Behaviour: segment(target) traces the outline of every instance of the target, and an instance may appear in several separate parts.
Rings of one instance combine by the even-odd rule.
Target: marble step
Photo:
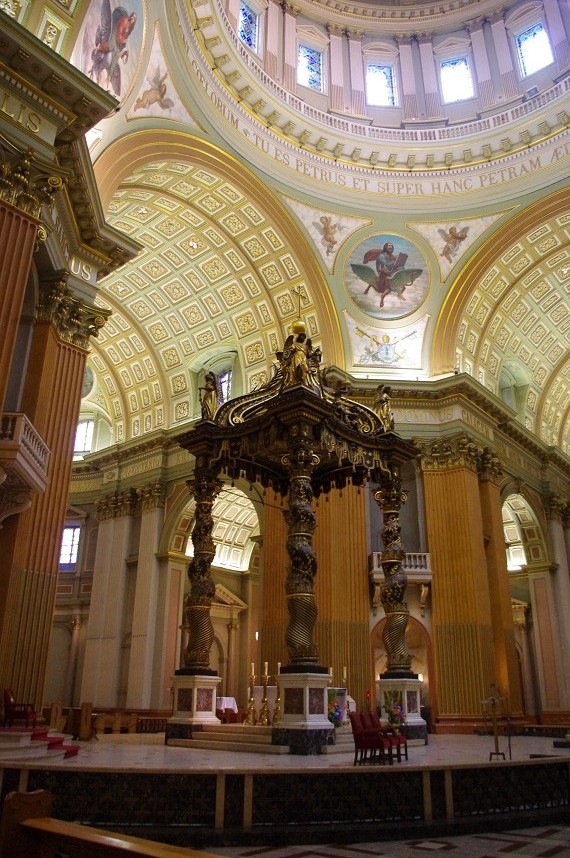
[[[211,734],[208,738],[172,739],[168,739],[168,746],[184,747],[197,749],[212,750],[221,750],[233,752],[248,752],[279,755],[284,754],[289,754],[289,747],[282,745],[274,745],[267,743],[248,741],[244,738],[231,738],[215,737]]]

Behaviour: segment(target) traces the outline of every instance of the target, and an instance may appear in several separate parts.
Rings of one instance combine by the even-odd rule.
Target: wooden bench
[[[72,858],[126,858],[210,858],[216,858],[211,853],[155,842],[125,834],[121,834],[52,818],[52,796],[46,789],[28,793],[11,792],[5,797],[0,825],[0,857],[7,858],[53,858],[59,856]]]

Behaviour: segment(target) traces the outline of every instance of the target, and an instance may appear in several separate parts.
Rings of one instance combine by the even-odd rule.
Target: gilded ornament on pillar
[[[33,165],[34,152],[30,149],[25,154],[19,153],[16,157],[3,161],[0,165],[0,199],[14,206],[26,214],[38,219],[43,205],[52,206],[54,192],[60,190],[63,186],[63,180],[58,176],[48,174],[40,170]]]
[[[87,350],[89,346],[89,338],[98,336],[99,331],[104,325],[111,314],[110,310],[98,307],[91,306],[74,297],[67,285],[68,271],[59,271],[53,279],[42,283],[38,308],[38,319],[52,324],[61,340],[83,349]]]
[[[422,470],[446,470],[461,467],[475,471],[479,470],[483,449],[468,436],[464,434],[434,441],[428,440],[416,441],[416,448],[419,454]]]
[[[145,510],[164,507],[166,499],[166,488],[160,481],[136,488],[136,493],[141,503],[142,509]]]
[[[543,504],[546,516],[549,519],[562,519],[569,515],[570,509],[570,501],[555,495],[549,495],[544,499]]]
[[[500,460],[490,448],[486,446],[481,453],[479,464],[479,471],[480,479],[488,480],[496,484],[499,484],[503,475],[503,469]]]

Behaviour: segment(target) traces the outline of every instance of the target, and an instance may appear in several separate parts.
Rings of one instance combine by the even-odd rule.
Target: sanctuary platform
[[[232,845],[339,842],[421,836],[518,827],[568,820],[570,801],[570,751],[554,748],[551,736],[516,736],[499,738],[499,749],[506,757],[488,761],[495,748],[493,736],[467,735],[444,736],[430,735],[429,744],[410,747],[409,760],[390,766],[369,765],[353,767],[353,748],[340,753],[301,757],[290,754],[270,754],[165,746],[163,734],[111,734],[82,744],[79,756],[51,761],[12,758],[0,771],[2,797],[10,790],[49,789],[54,797],[54,817],[182,845],[211,847]]]

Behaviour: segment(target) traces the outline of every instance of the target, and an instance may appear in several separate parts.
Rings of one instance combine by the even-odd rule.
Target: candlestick
[[[251,665],[251,675],[253,676],[255,672],[254,662],[252,662]]]
[[[333,675],[333,668],[331,665],[329,668],[329,676],[332,677]]]
[[[346,683],[347,675],[347,669],[345,665],[343,668],[343,682]]]
[[[268,663],[267,660],[264,664],[264,675],[266,675],[267,677],[268,671]]]
[[[281,662],[278,662],[277,665],[277,674],[280,674],[281,666]]]

